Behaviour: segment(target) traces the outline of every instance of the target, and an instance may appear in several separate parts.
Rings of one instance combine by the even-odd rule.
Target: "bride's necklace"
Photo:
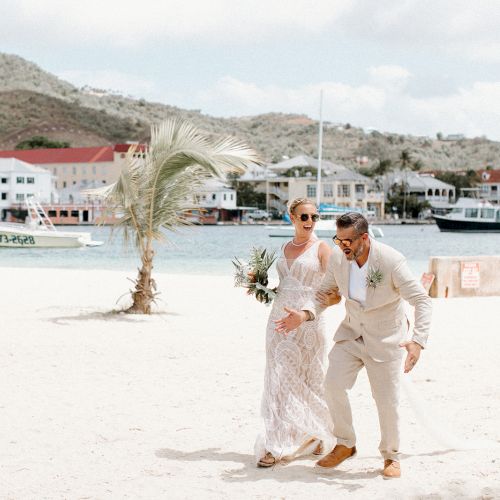
[[[300,247],[305,245],[306,244],[310,241],[311,241],[311,238],[308,238],[307,240],[302,243],[297,244],[297,243],[294,242],[294,239],[291,240],[292,245],[296,247]]]

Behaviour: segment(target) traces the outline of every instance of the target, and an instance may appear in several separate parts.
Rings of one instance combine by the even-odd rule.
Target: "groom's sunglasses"
[[[306,222],[309,218],[310,217],[312,221],[313,222],[317,222],[320,218],[319,214],[308,214],[304,213],[300,215],[300,220],[304,222]]]
[[[354,240],[350,239],[339,239],[336,234],[333,238],[332,237],[334,243],[338,246],[342,245],[343,246],[349,248],[355,240],[359,238],[357,238]]]

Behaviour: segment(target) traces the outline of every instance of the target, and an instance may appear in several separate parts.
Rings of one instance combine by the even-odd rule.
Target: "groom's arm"
[[[412,341],[417,343],[423,348],[425,348],[429,334],[431,324],[432,308],[432,303],[431,299],[419,281],[414,276],[407,264],[406,259],[402,258],[397,264],[392,274],[392,279],[395,287],[399,289],[400,295],[415,308],[415,322],[413,332]]]
[[[274,320],[276,332],[285,334],[299,327],[305,321],[314,320],[319,313],[325,308],[315,296],[306,301],[295,309],[284,308],[288,315],[278,320]],[[339,257],[334,252],[331,256],[324,276],[318,291],[323,292],[329,292],[338,288],[334,273],[334,259]]]
[[[339,255],[334,251],[330,257],[326,271],[318,290],[319,294],[327,294],[333,291],[338,291],[338,287],[335,275],[335,260],[339,260]],[[302,310],[308,313],[310,319],[315,319],[326,307],[318,298],[316,295],[314,298],[308,301],[303,305]]]

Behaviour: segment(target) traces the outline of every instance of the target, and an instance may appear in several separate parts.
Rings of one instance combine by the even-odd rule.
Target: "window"
[[[232,192],[230,195],[230,200],[233,201],[234,199],[234,195]]]
[[[308,198],[312,198],[316,197],[316,185],[314,184],[312,184],[307,185],[307,196]]]
[[[364,195],[365,191],[365,186],[362,184],[356,184],[355,186],[355,190],[356,194],[359,194]]]
[[[331,184],[324,184],[323,187],[323,194],[325,198],[332,198],[333,196],[333,185]]]
[[[483,218],[494,218],[495,214],[495,209],[493,208],[482,208],[481,211],[480,217]]]
[[[212,200],[216,200],[216,194],[214,194],[216,193],[212,194]]]
[[[339,184],[338,187],[338,193],[337,193],[339,197],[350,197],[350,185],[346,184]]]
[[[56,175],[57,175],[57,167],[54,167],[53,170],[53,174]]]
[[[66,210],[61,210],[60,213],[60,217],[68,217],[68,211]]]
[[[17,177],[16,183],[17,182],[18,184],[22,184],[20,183],[24,184],[25,182],[25,178],[23,177]]]
[[[79,211],[77,210],[71,210],[71,217],[79,217]]]
[[[3,200],[7,200],[7,194],[6,192],[2,192],[1,195],[1,199]]]
[[[224,193],[223,198],[224,201],[226,201],[226,193]]]
[[[92,169],[93,174],[96,174],[96,166],[94,165],[93,164]]]
[[[27,177],[27,183],[30,184],[34,184],[35,182],[35,178],[33,177]]]
[[[65,181],[63,181],[63,188],[66,188],[67,186],[67,182]]]
[[[491,191],[493,192],[497,192],[497,190],[498,186],[496,185],[492,185],[491,187]]]
[[[76,175],[77,171],[76,166],[73,166],[72,169],[73,175]]]
[[[1,179],[1,183],[4,184],[6,184],[8,180],[7,178],[2,177]]]
[[[25,194],[23,193],[17,193],[16,196],[16,200],[19,201],[23,201],[25,198]]]
[[[49,210],[48,212],[48,216],[53,218],[57,216],[57,214],[56,210]]]
[[[465,217],[468,218],[477,218],[478,214],[478,209],[476,208],[466,208],[465,211]]]

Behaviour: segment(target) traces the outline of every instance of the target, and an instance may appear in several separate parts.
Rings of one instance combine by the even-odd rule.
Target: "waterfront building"
[[[240,178],[240,182],[247,182],[252,184],[257,191],[266,193],[268,208],[273,210],[280,214],[284,214],[289,200],[299,197],[306,197],[316,200],[317,190],[317,160],[306,156],[298,156],[276,164],[271,164],[254,172],[248,172]],[[378,218],[383,218],[385,213],[385,197],[383,191],[379,190],[371,179],[356,172],[344,166],[327,161],[323,161],[320,199],[320,203],[359,209]]]
[[[51,172],[47,170],[28,163],[15,158],[0,158],[0,220],[6,220],[13,206],[22,206],[27,197],[34,197],[42,203],[50,203],[55,201],[56,195],[53,189],[53,181]]]
[[[491,169],[489,170],[479,170],[478,174],[480,178],[480,198],[486,200],[494,204],[500,204],[500,170],[495,170]]]
[[[388,173],[384,177],[384,184],[387,195],[394,191],[395,186],[399,186],[406,185],[406,191],[407,195],[415,195],[419,202],[427,201],[435,209],[444,209],[456,200],[456,191],[455,186],[444,182],[436,178],[431,174],[420,174],[416,172],[408,171],[396,171]]]

